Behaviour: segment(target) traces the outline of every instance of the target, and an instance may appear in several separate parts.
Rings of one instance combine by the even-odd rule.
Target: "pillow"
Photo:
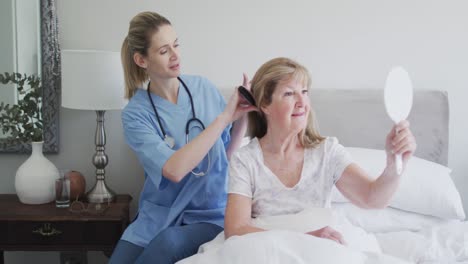
[[[375,233],[393,232],[402,231],[418,231],[432,226],[450,222],[457,222],[460,220],[447,220],[436,217],[414,213],[388,207],[384,209],[362,209],[350,203],[332,203],[332,206],[334,213],[338,219],[345,219],[354,225],[363,228],[366,232]]]
[[[446,219],[458,219],[463,220],[465,215],[459,192],[457,190],[450,176],[451,169],[436,163],[419,158],[413,156],[408,162],[406,169],[401,179],[400,185],[390,202],[390,206],[407,211],[434,216]],[[385,168],[386,162],[386,156],[385,151],[381,150],[348,147],[346,148],[356,163],[369,173],[370,178],[377,178]],[[334,187],[332,193],[332,202],[350,202]]]

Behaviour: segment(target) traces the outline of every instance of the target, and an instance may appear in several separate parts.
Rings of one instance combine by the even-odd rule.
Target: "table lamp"
[[[86,194],[88,202],[93,203],[103,203],[113,201],[115,197],[115,193],[105,184],[105,168],[108,163],[108,158],[105,152],[106,136],[104,126],[104,115],[106,110],[116,110],[121,109],[125,106],[126,102],[124,98],[124,85],[123,72],[119,52],[87,50],[62,50],[62,107],[73,109],[86,110],[92,110],[96,111],[97,117],[97,124],[95,138],[96,152],[92,158],[92,162],[96,168],[96,182],[92,189]]]

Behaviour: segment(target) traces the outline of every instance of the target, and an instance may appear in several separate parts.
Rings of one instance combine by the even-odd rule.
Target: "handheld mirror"
[[[412,106],[413,100],[413,90],[411,81],[408,73],[403,67],[399,66],[391,69],[387,77],[384,92],[384,100],[385,106],[387,113],[394,123],[396,124],[403,120],[407,118],[410,112]],[[402,173],[402,158],[400,154],[395,156],[395,161],[398,175]]]

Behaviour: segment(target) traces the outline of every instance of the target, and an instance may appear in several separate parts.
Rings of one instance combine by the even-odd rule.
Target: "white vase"
[[[59,179],[59,172],[55,165],[44,156],[42,150],[43,146],[43,142],[32,142],[32,151],[31,156],[17,169],[15,180],[15,189],[20,201],[26,204],[41,204],[50,202],[55,199],[55,187],[54,189],[55,179]]]

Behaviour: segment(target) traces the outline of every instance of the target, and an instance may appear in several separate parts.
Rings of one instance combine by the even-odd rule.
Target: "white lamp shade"
[[[62,106],[67,108],[89,110],[115,110],[122,109],[128,101],[124,99],[124,86],[123,71],[119,52],[86,50],[62,50]]]

